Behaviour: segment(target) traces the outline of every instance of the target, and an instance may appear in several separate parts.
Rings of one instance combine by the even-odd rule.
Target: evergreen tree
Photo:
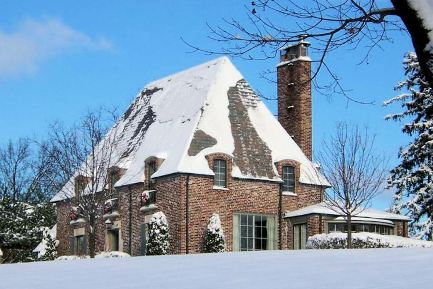
[[[57,257],[57,246],[58,242],[51,234],[50,230],[45,230],[44,234],[44,238],[43,242],[45,246],[45,252],[38,259],[38,261],[46,261],[55,260]]]
[[[33,250],[43,238],[43,232],[46,227],[52,227],[55,222],[55,217],[53,205],[48,203],[34,206],[8,198],[3,198],[0,202],[0,247],[4,254],[3,258],[5,263],[22,262],[35,261]]]
[[[219,253],[225,251],[225,240],[222,227],[221,226],[221,222],[218,214],[214,213],[209,220],[209,222],[205,233],[203,249],[205,253]]]
[[[391,175],[388,181],[389,187],[395,187],[397,190],[395,194],[393,210],[396,212],[405,212],[411,217],[410,230],[411,234],[420,238],[432,240],[433,228],[433,181],[432,177],[433,169],[433,102],[432,89],[422,74],[417,57],[414,53],[409,53],[405,56],[404,63],[404,68],[407,79],[399,83],[396,88],[398,90],[406,89],[408,92],[395,97],[384,103],[387,105],[394,103],[399,102],[404,109],[403,112],[389,115],[385,118],[399,121],[409,119],[409,122],[404,125],[402,131],[412,137],[411,142],[405,147],[400,149],[399,156],[401,163],[391,171]]]
[[[149,238],[147,244],[147,255],[165,255],[169,253],[169,228],[165,214],[161,212],[156,212],[158,213],[154,213],[149,223]]]

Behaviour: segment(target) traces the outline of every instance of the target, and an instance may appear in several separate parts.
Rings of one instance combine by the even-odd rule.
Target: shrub
[[[217,253],[225,251],[225,241],[223,231],[221,225],[220,219],[218,214],[214,213],[211,217],[208,224],[205,235],[203,248],[204,252],[209,253]]]
[[[149,238],[147,244],[147,255],[165,255],[169,253],[169,228],[165,214],[161,212],[156,212],[158,213],[154,213],[149,223]]]
[[[423,248],[433,248],[433,242],[412,239],[391,235],[382,235],[371,233],[352,233],[352,244],[354,249],[373,248],[410,248],[414,247]],[[319,234],[308,238],[306,249],[342,249],[347,248],[347,233],[331,233],[329,234]]]

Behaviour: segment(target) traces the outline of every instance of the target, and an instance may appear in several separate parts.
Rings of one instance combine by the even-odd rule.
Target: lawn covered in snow
[[[223,288],[232,289],[260,288],[333,289],[390,288],[394,289],[427,288],[433,284],[433,249],[394,249],[329,250],[275,251],[260,252],[189,255],[155,256],[144,257],[63,261],[52,261],[35,263],[0,265],[0,288],[11,289],[85,289],[140,289],[144,288],[171,289],[202,289]]]

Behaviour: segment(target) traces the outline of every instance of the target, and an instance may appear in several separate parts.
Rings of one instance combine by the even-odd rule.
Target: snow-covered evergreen
[[[147,244],[147,255],[165,255],[169,253],[169,228],[167,220],[165,214],[162,212],[157,212],[153,214],[153,215],[149,223],[149,238]]]
[[[205,235],[203,248],[204,252],[209,253],[217,253],[225,251],[225,240],[222,227],[221,226],[221,222],[218,214],[214,213],[211,217],[208,224]]]
[[[395,201],[393,209],[395,213],[408,213],[412,220],[410,224],[410,231],[412,235],[421,238],[432,240],[433,230],[433,180],[432,176],[433,170],[433,102],[432,89],[421,73],[420,67],[416,54],[412,53],[408,53],[403,61],[407,79],[399,83],[396,88],[398,90],[407,90],[408,92],[395,97],[385,103],[386,106],[393,103],[400,103],[404,109],[402,112],[387,116],[386,119],[392,119],[397,121],[408,120],[404,125],[402,131],[412,137],[411,142],[405,147],[400,149],[399,156],[401,163],[391,171],[391,175],[388,181],[389,187],[393,187],[397,189],[394,197]]]
[[[3,258],[5,262],[24,262],[33,261],[35,256],[32,251],[43,238],[43,232],[47,227],[51,228],[55,221],[54,209],[52,204],[30,205],[23,202],[15,201],[9,198],[3,198],[0,202],[0,247],[4,254]]]
[[[56,234],[57,226],[55,225],[54,227],[50,229],[46,228],[43,233],[43,239],[36,249],[32,251],[38,254],[37,259],[39,261],[44,261],[55,260],[57,257],[57,247],[59,242],[56,238]]]

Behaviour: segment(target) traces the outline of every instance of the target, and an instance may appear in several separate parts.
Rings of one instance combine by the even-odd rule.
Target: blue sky
[[[58,120],[68,123],[75,121],[89,109],[101,107],[125,109],[139,91],[147,82],[217,57],[200,53],[187,53],[191,50],[181,41],[181,37],[202,47],[217,49],[220,44],[209,40],[206,23],[217,25],[222,23],[221,18],[245,19],[245,6],[251,1],[128,1],[30,1],[0,0],[0,37],[0,144],[24,136],[44,136],[49,123]],[[336,122],[343,121],[369,127],[377,136],[377,150],[389,156],[392,165],[397,163],[397,150],[409,140],[400,131],[401,124],[386,122],[384,116],[393,111],[397,111],[400,107],[384,108],[382,102],[396,94],[393,89],[396,83],[404,77],[401,63],[404,53],[413,49],[409,39],[406,35],[394,34],[392,43],[386,43],[372,54],[368,64],[357,65],[365,54],[365,49],[340,50],[333,54],[328,61],[346,88],[351,89],[351,96],[358,99],[373,100],[376,105],[363,105],[348,103],[341,95],[328,98],[315,92],[313,96],[313,133],[315,150],[319,149],[322,140],[334,132]],[[267,69],[274,69],[278,60],[250,61],[234,58],[233,62],[254,88],[271,97],[276,95],[276,86],[260,78],[260,73]],[[374,207],[384,208],[391,202],[389,191],[376,199]],[[276,103],[267,101],[268,106],[275,113]],[[326,75],[321,74],[318,81],[326,82]]]

